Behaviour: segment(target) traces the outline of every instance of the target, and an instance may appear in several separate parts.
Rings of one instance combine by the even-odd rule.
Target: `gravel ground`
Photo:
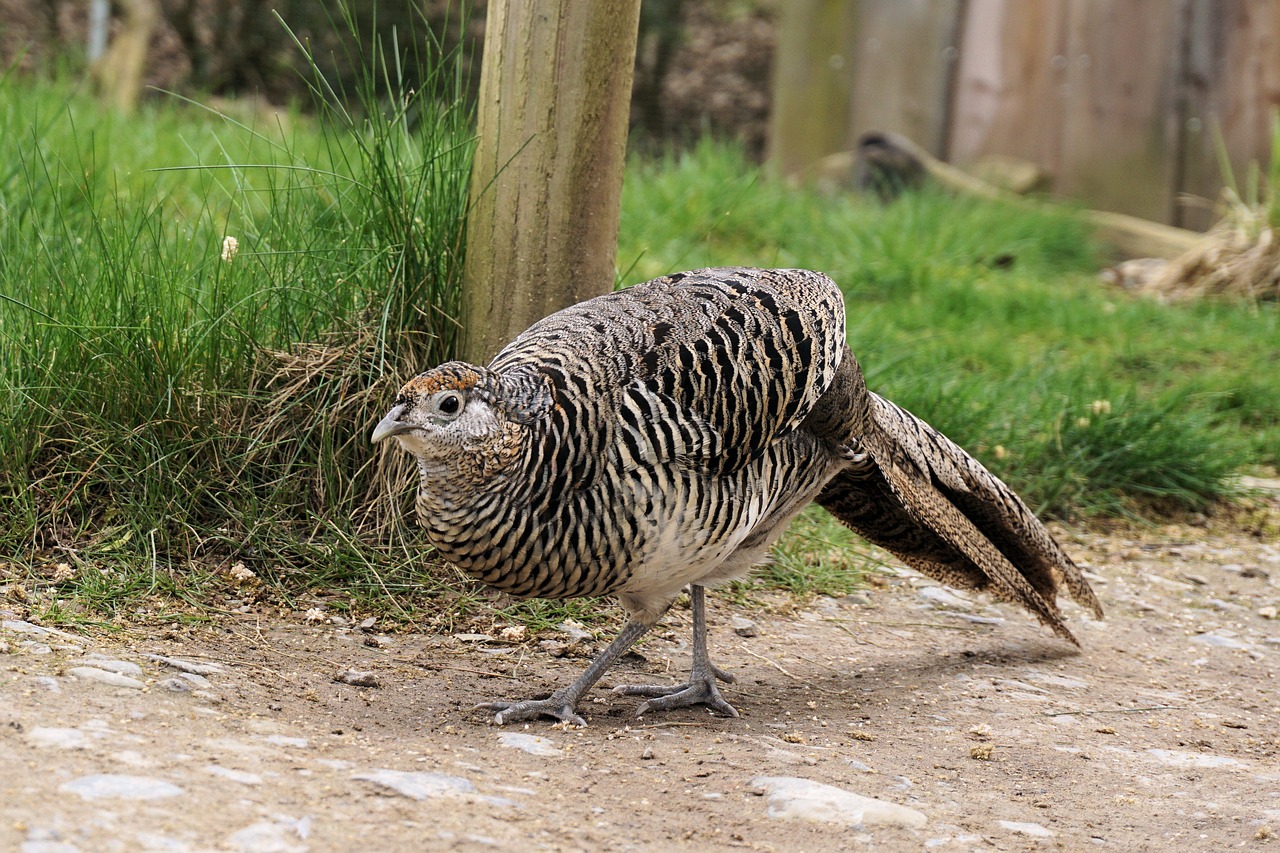
[[[905,570],[856,595],[745,614],[712,599],[712,658],[740,678],[724,692],[743,717],[723,720],[696,708],[634,718],[634,701],[597,688],[584,708],[585,730],[542,723],[494,728],[469,707],[481,700],[526,697],[570,680],[601,641],[569,632],[541,645],[514,632],[492,636],[392,634],[304,614],[247,614],[209,628],[139,628],[122,637],[87,637],[43,628],[0,610],[0,849],[36,853],[83,851],[576,850],[1172,850],[1280,849],[1280,620],[1280,545],[1275,540],[1277,501],[1257,520],[1102,533],[1058,530],[1071,553],[1087,567],[1109,617],[1100,623],[1072,605],[1065,609],[1084,651],[1055,639],[1019,610],[945,590]],[[688,612],[677,609],[603,684],[675,679],[688,667]]]

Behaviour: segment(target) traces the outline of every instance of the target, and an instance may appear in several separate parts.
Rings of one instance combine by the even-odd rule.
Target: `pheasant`
[[[497,724],[546,716],[583,726],[577,703],[619,657],[663,616],[684,588],[689,586],[693,621],[692,672],[684,685],[618,686],[617,693],[645,697],[637,713],[699,704],[725,716],[738,716],[716,685],[734,679],[708,660],[704,590],[743,575],[760,562],[793,517],[814,500],[861,535],[925,574],[955,586],[982,589],[1027,608],[1061,637],[1078,645],[1056,606],[1059,586],[1101,618],[1102,610],[1083,576],[1018,496],[964,451],[914,415],[869,391],[845,339],[845,306],[832,279],[814,271],[715,268],[673,274],[577,304],[540,320],[504,348],[487,367],[452,361],[409,379],[371,436],[375,443],[391,437],[416,458],[419,471],[416,515],[438,553],[477,579],[516,597],[616,596],[630,620],[578,678],[544,699],[479,704]]]

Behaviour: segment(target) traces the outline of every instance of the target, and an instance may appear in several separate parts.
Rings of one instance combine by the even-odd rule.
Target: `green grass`
[[[452,353],[468,190],[472,119],[459,100],[442,104],[397,88],[394,70],[374,64],[361,91],[340,98],[315,78],[318,113],[250,123],[228,119],[174,97],[154,102],[126,120],[62,83],[33,80],[0,87],[0,381],[0,561],[25,572],[50,609],[112,615],[138,598],[182,590],[198,596],[204,579],[242,561],[280,595],[322,584],[347,588],[358,599],[415,587],[417,558],[394,536],[405,502],[384,483],[403,482],[404,460],[371,452],[366,431],[403,377]],[[225,236],[238,239],[238,253],[224,255]],[[164,575],[172,584],[139,582]]]
[[[29,611],[56,622],[192,617],[262,601],[356,615],[374,610],[450,630],[515,621],[539,629],[593,612],[589,603],[500,605],[447,569],[423,569],[424,550],[403,518],[412,481],[403,455],[370,449],[366,434],[400,379],[451,354],[465,217],[470,124],[466,111],[409,96],[382,104],[372,92],[395,88],[390,71],[379,86],[372,77],[355,114],[317,80],[322,111],[238,124],[176,99],[154,102],[126,122],[56,81],[0,86],[0,518],[0,579],[23,591]],[[850,339],[873,387],[948,433],[1049,515],[1067,518],[1205,508],[1230,493],[1235,472],[1280,467],[1280,323],[1275,306],[1213,302],[1166,307],[1107,289],[1096,280],[1095,248],[1075,216],[923,193],[887,205],[793,189],[768,178],[730,146],[706,143],[683,155],[629,164],[618,262],[624,282],[706,265],[804,266],[831,273],[846,293]],[[804,514],[754,583],[802,596],[848,592],[873,562],[853,537],[818,511]],[[239,252],[229,263],[220,256],[225,235],[239,238]],[[227,571],[238,563],[255,574],[236,580]],[[730,594],[747,599],[755,587],[738,585]]]

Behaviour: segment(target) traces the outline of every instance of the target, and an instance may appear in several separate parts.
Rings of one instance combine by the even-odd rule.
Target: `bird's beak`
[[[412,429],[412,425],[401,421],[400,417],[404,414],[404,406],[398,405],[391,409],[383,419],[377,424],[372,433],[371,438],[371,443],[378,443],[384,439]]]

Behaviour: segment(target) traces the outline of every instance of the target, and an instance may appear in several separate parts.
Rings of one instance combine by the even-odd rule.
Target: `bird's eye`
[[[458,414],[462,406],[461,399],[456,393],[450,393],[441,397],[436,405],[441,414],[450,415]]]

